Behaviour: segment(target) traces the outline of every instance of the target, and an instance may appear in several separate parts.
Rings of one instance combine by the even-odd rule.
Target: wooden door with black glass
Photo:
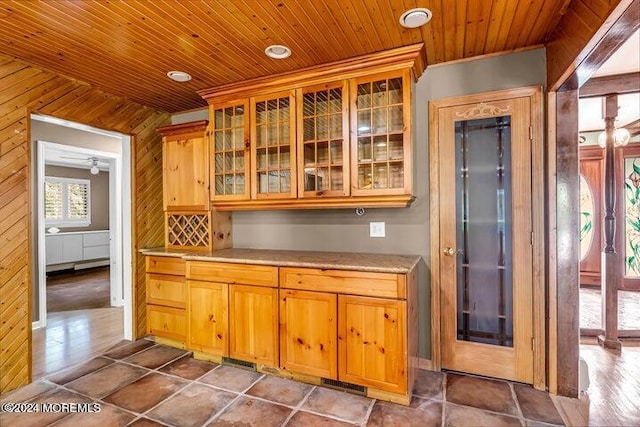
[[[439,273],[441,318],[441,351],[443,368],[533,384],[534,375],[533,284],[532,145],[532,102],[530,96],[488,98],[479,96],[441,102],[431,111],[436,114],[437,126],[438,161]]]

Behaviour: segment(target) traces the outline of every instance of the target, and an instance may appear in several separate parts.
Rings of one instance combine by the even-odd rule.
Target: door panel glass
[[[580,174],[580,259],[581,261],[588,255],[593,238],[593,229],[594,207],[593,197],[591,189],[585,178]]]
[[[304,191],[310,191],[323,192],[327,190],[343,190],[342,171],[344,160],[342,145],[343,141],[343,132],[341,108],[342,104],[342,88],[332,88],[303,94],[303,153],[304,157],[303,182]]]
[[[361,83],[357,87],[358,96],[356,100],[357,118],[356,126],[358,138],[357,151],[358,189],[372,189],[376,190],[397,189],[404,187],[404,153],[402,148],[404,135],[404,106],[402,93],[402,78],[393,78]]]
[[[457,273],[457,339],[462,340],[509,347],[513,347],[512,255],[511,158],[511,141],[510,116],[471,120],[456,122],[456,215]]]
[[[624,210],[626,218],[623,223],[625,228],[625,277],[640,278],[640,158],[628,157],[624,159]]]
[[[240,195],[245,193],[244,185],[238,186],[236,177],[244,174],[245,134],[245,106],[243,104],[230,107],[215,109],[214,114],[214,126],[213,130],[214,140],[213,155],[214,159],[213,166],[215,178],[214,192],[216,196],[231,196]]]
[[[289,193],[291,189],[290,128],[290,102],[288,97],[282,97],[256,102],[255,106],[256,116],[256,121],[255,125],[257,141],[256,158],[257,168],[256,173],[258,194]],[[313,138],[315,128],[305,134],[305,138]],[[304,99],[303,102],[308,104],[309,100]]]

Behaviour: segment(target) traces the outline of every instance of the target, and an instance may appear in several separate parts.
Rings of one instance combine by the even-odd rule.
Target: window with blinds
[[[77,179],[54,177],[45,177],[45,198],[44,202],[45,218],[45,223],[47,226],[80,227],[89,226],[91,222],[90,199],[90,181],[83,179]]]

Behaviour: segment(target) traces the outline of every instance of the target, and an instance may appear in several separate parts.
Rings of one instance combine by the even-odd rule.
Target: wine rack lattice
[[[208,248],[210,245],[210,223],[208,214],[168,214],[167,223],[167,241],[170,246]]]

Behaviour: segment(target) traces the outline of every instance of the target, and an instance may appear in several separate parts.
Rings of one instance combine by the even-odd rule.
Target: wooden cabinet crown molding
[[[276,91],[316,85],[378,73],[406,69],[411,69],[415,81],[421,76],[427,66],[426,55],[423,43],[411,45],[348,59],[301,69],[295,71],[257,78],[215,87],[198,91],[197,93],[210,103],[226,102],[234,99],[271,93]]]
[[[169,137],[178,135],[182,136],[194,133],[200,133],[204,132],[207,128],[208,124],[208,120],[202,120],[180,124],[169,125],[157,128],[155,129],[164,137]]]

